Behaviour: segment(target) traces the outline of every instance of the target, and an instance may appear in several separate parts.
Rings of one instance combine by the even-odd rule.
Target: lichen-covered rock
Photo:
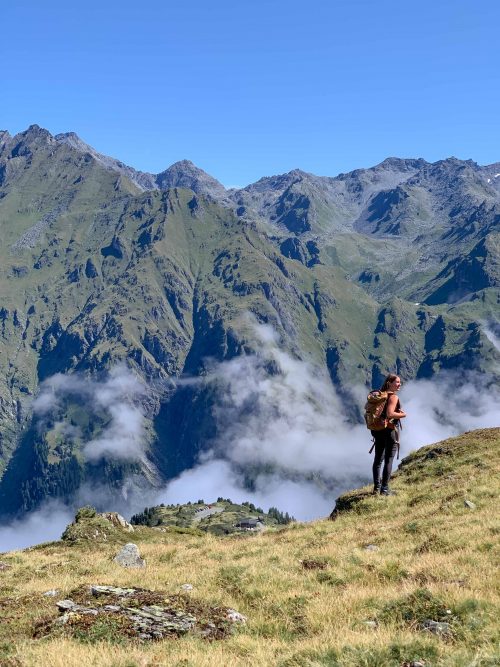
[[[124,597],[132,595],[136,593],[136,589],[132,588],[126,589],[118,587],[98,585],[92,585],[89,589],[90,593],[94,596],[105,595],[113,595],[121,597]]]
[[[70,614],[79,614],[96,616],[98,614],[98,610],[90,608],[77,604],[71,599],[66,599],[57,602],[57,606],[60,611],[64,612],[64,616],[62,618],[64,622],[68,620]]]
[[[70,543],[77,543],[88,541],[102,543],[119,543],[123,540],[124,532],[130,532],[127,526],[133,529],[121,516],[114,512],[103,514],[98,514],[94,507],[87,506],[79,509],[75,516],[75,520],[67,526],[61,538]]]
[[[120,550],[113,560],[123,567],[131,567],[142,568],[146,566],[146,561],[140,557],[139,549],[136,544],[132,543],[128,543]]]
[[[76,605],[72,600],[66,599],[65,600],[61,600],[57,602],[57,606],[59,610],[65,611],[72,610]]]
[[[99,622],[101,629],[107,625],[112,633],[121,632],[125,638],[137,638],[144,641],[160,640],[165,638],[182,636],[188,633],[207,639],[222,639],[230,634],[236,624],[246,624],[247,618],[234,609],[213,606],[185,595],[176,595],[170,596],[161,592],[101,585],[93,585],[77,589],[67,598],[56,603],[61,614],[55,622],[52,618],[39,623],[40,635],[45,636],[52,628],[70,634],[89,629],[93,623]]]
[[[43,596],[46,597],[56,597],[59,592],[59,590],[57,589],[51,589],[43,593]]]
[[[246,624],[247,620],[247,617],[246,617],[237,611],[233,609],[228,609],[227,612],[227,618],[232,622],[237,623]]]
[[[108,521],[118,528],[121,528],[128,532],[134,532],[134,528],[130,523],[125,520],[123,516],[116,512],[106,512],[99,515]]]
[[[435,621],[431,619],[426,619],[421,625],[421,629],[430,632],[439,636],[446,636],[451,634],[451,625],[448,623]]]

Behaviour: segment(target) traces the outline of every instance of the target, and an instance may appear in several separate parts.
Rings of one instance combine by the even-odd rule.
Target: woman
[[[375,441],[375,456],[373,466],[374,494],[393,495],[388,486],[392,468],[393,460],[399,445],[399,420],[406,417],[406,413],[401,410],[401,406],[397,394],[401,386],[401,381],[398,375],[393,374],[389,374],[386,378],[380,390],[389,394],[382,416],[390,420],[390,426],[382,430],[376,431],[371,431]],[[382,461],[384,461],[383,469],[381,474]]]

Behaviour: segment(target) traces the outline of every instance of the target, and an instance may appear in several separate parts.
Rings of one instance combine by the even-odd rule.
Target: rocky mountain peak
[[[453,156],[438,161],[429,166],[436,172],[440,173],[462,171],[468,169],[476,170],[479,169],[479,165],[474,161],[470,159],[468,160],[462,160]]]
[[[298,168],[296,168],[288,172],[288,176],[292,177],[293,178],[301,178],[299,179],[305,178],[311,175],[304,171]]]
[[[91,153],[95,150],[83,141],[75,132],[69,132],[65,133],[59,133],[54,137],[57,141],[71,145],[74,148],[81,151],[86,151]]]
[[[22,138],[27,141],[40,140],[40,139],[49,142],[54,140],[54,138],[49,131],[43,128],[36,124],[32,124],[23,132],[15,136]]]
[[[427,161],[422,158],[409,158],[388,157],[381,162],[376,168],[392,169],[399,171],[412,171],[417,170],[427,165]]]
[[[483,175],[483,169],[474,160],[462,160],[452,156],[448,158],[431,163],[425,163],[423,167],[416,172],[408,181],[409,186],[433,187],[448,188],[452,185],[456,186],[463,182],[471,183],[475,181]]]
[[[138,171],[118,160],[100,153],[84,141],[74,132],[68,132],[66,133],[60,133],[55,136],[55,140],[68,145],[79,152],[89,154],[99,163],[107,169],[118,172],[126,177],[142,190],[151,190],[156,188],[155,177],[151,174]]]
[[[289,187],[293,184],[312,177],[312,175],[299,169],[294,169],[287,173],[261,178],[256,182],[245,187],[241,190],[253,193],[264,193],[270,191],[281,191]]]
[[[485,170],[497,173],[500,172],[500,162],[498,162],[485,166],[484,168]]]
[[[0,143],[6,143],[11,137],[11,136],[8,131],[4,130],[0,130]]]
[[[197,167],[191,160],[187,159],[182,159],[184,160],[177,161],[170,166],[166,171],[178,169],[182,171],[191,171],[194,173],[202,172],[202,170]]]
[[[184,159],[173,164],[164,171],[158,174],[155,180],[157,187],[161,189],[166,189],[174,187],[189,188],[198,194],[207,195],[217,199],[226,198],[226,189],[220,182],[198,167],[191,160]]]
[[[11,137],[8,132],[4,131],[0,134],[0,145],[3,150],[7,149],[10,153],[10,157],[28,157],[38,150],[51,145],[55,143],[54,137],[45,129],[35,124],[24,131],[16,134],[15,136]]]

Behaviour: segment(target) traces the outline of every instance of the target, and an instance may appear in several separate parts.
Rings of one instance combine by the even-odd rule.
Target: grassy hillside
[[[176,526],[180,528],[195,528],[201,531],[206,531],[219,536],[241,532],[245,530],[263,530],[271,526],[285,525],[295,520],[286,513],[282,513],[276,508],[270,508],[269,513],[265,513],[262,509],[249,502],[241,504],[234,503],[230,500],[219,497],[216,502],[208,504],[201,500],[195,503],[163,505],[147,508],[142,512],[133,516],[130,521],[134,525],[143,525],[160,528]]]
[[[405,459],[393,481],[396,497],[371,497],[368,487],[340,497],[333,519],[294,524],[253,534],[218,537],[189,529],[136,526],[133,534],[104,524],[105,538],[53,543],[1,556],[0,587],[0,649],[4,665],[92,665],[122,667],[169,665],[187,666],[248,665],[359,667],[409,667],[415,660],[426,667],[492,667],[499,664],[497,622],[500,601],[495,586],[495,565],[498,561],[498,477],[500,458],[500,428],[472,432],[419,450]],[[247,623],[213,641],[191,636],[143,643],[110,617],[75,616],[67,625],[52,624],[58,615],[56,601],[68,598],[81,601],[89,584],[149,589],[156,605],[165,599],[200,615],[229,606],[247,616]],[[123,568],[112,561],[121,543],[135,541],[148,565],[140,570]],[[439,623],[440,635],[423,628],[428,620]],[[42,595],[49,589],[59,589],[55,598]],[[179,594],[187,582],[194,587],[190,592]]]

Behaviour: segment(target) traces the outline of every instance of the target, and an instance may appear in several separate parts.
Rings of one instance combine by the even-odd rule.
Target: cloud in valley
[[[218,401],[215,407],[219,435],[209,450],[202,454],[196,467],[183,473],[168,485],[157,501],[169,503],[193,501],[200,497],[210,502],[219,496],[228,497],[235,501],[249,500],[266,508],[273,505],[304,520],[327,515],[333,507],[335,497],[345,490],[370,481],[372,457],[368,452],[371,445],[371,435],[364,425],[349,425],[340,401],[325,370],[305,361],[297,359],[281,349],[276,334],[270,327],[259,325],[256,329],[260,342],[259,354],[245,355],[214,365],[206,377],[188,382],[208,383],[217,388]],[[416,380],[405,384],[399,396],[408,415],[401,436],[401,457],[418,447],[476,428],[500,425],[500,395],[496,385],[485,387],[485,377],[477,373],[457,372],[443,373],[433,380]],[[255,482],[251,490],[245,487],[243,471],[249,468],[255,472]],[[360,408],[367,393],[365,388],[355,387],[353,394],[360,397]]]
[[[74,519],[74,513],[61,503],[56,501],[49,501],[36,511],[28,513],[21,519],[13,521],[7,525],[0,527],[0,553],[25,548],[32,545],[59,539],[66,526]]]
[[[107,489],[81,488],[75,502],[82,504],[94,502],[123,513],[140,511],[145,505],[179,503],[203,499],[209,503],[220,496],[230,498],[235,502],[250,501],[266,510],[272,505],[304,521],[328,515],[339,493],[369,482],[371,478],[371,435],[364,425],[349,424],[342,404],[325,369],[293,356],[281,348],[279,338],[270,326],[255,325],[259,343],[259,353],[243,355],[221,363],[212,363],[204,377],[179,378],[178,385],[213,389],[217,398],[213,411],[218,427],[216,439],[207,444],[196,465],[173,480],[159,493],[150,491],[138,497],[132,481],[111,499]],[[77,427],[61,418],[66,399],[79,400],[98,414],[106,413],[108,421],[98,436],[84,444],[83,451],[88,460],[95,461],[103,456],[118,460],[138,460],[148,464],[144,454],[145,418],[140,404],[149,396],[144,386],[125,366],[118,366],[101,382],[74,375],[57,375],[44,382],[34,405],[35,414],[41,419],[52,419],[54,428],[69,438],[82,436]],[[400,392],[401,402],[407,413],[401,439],[401,457],[422,446],[476,428],[498,426],[500,422],[500,390],[479,373],[442,372],[434,379],[409,381]],[[59,505],[49,505],[0,531],[0,549],[16,548],[59,537],[66,524],[72,520],[72,513]],[[362,408],[367,392],[363,387],[352,387],[352,393]]]
[[[101,381],[90,379],[77,374],[70,375],[56,374],[42,383],[39,394],[33,405],[34,414],[42,419],[56,416],[61,413],[63,407],[68,400],[82,403],[89,412],[94,414],[101,413],[106,416],[106,424],[99,435],[84,444],[82,452],[87,460],[96,461],[104,457],[118,460],[129,461],[142,460],[144,455],[145,434],[144,430],[145,422],[140,400],[146,396],[146,388],[132,372],[123,365],[119,365],[110,371],[109,376]],[[58,421],[54,427],[63,431],[67,438],[80,436],[78,428],[67,422]]]
[[[492,321],[487,324],[483,325],[483,330],[486,336],[496,350],[500,353],[500,323],[496,321]]]

